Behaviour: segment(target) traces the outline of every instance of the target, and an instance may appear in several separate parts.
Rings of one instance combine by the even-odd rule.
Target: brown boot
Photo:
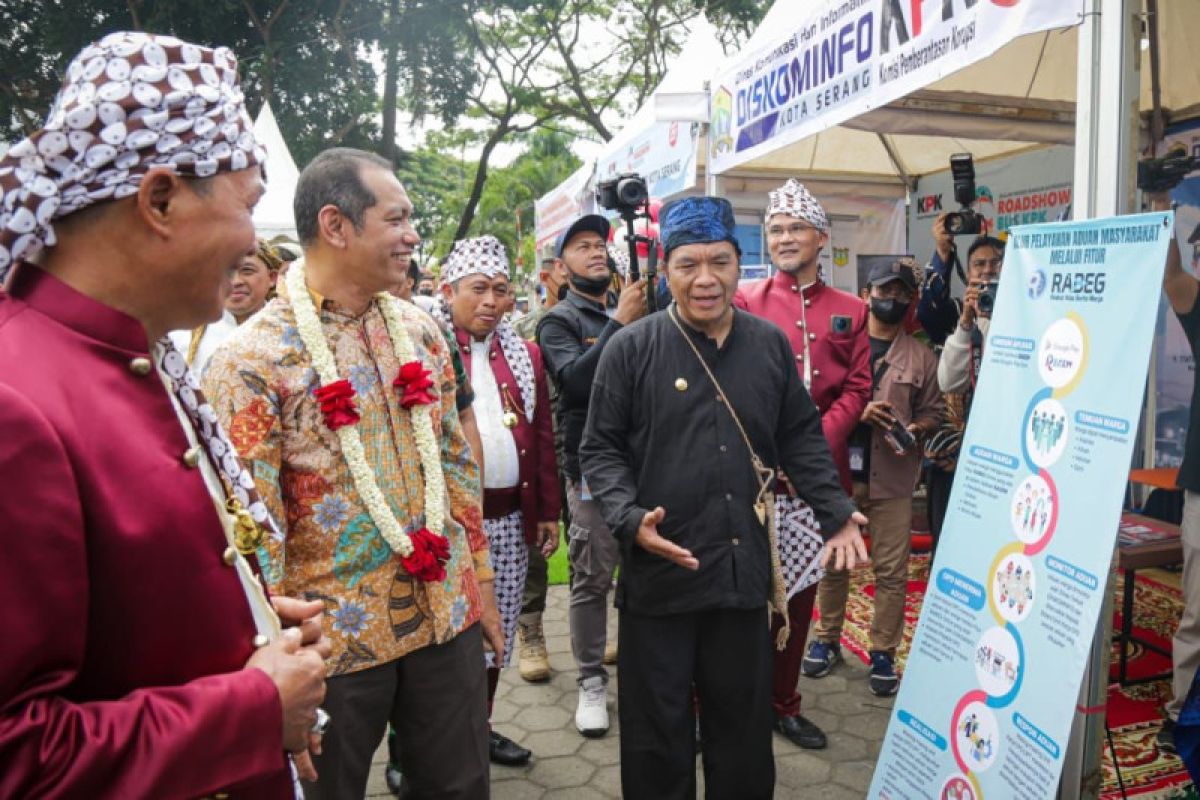
[[[612,637],[606,641],[606,646],[603,658],[603,664],[608,665],[616,665],[618,658],[618,650],[616,638]]]
[[[523,615],[518,619],[519,649],[519,675],[527,682],[544,682],[550,679],[550,670],[542,624],[542,614]]]

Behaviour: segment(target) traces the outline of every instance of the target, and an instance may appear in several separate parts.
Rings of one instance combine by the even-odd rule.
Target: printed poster
[[[1013,228],[942,537],[901,686],[870,790],[871,798],[961,800],[1055,797],[1080,685],[1106,588],[1128,469],[1137,431],[1154,326],[1149,310],[1157,305],[1173,217],[1170,212]]]
[[[713,169],[719,175],[758,156],[827,129],[904,96],[993,53],[1009,41],[1025,34],[1079,24],[1082,4],[1079,0],[1011,0],[926,2],[894,0],[825,0],[811,3],[812,10],[799,24],[781,32],[765,47],[746,53],[712,82]]]

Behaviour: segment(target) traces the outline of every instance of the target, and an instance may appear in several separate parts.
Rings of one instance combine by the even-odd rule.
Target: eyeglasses
[[[767,229],[767,235],[772,238],[781,238],[786,234],[796,237],[807,231],[813,231],[817,230],[814,226],[801,222],[797,222],[785,227],[774,225]]]
[[[983,267],[1000,268],[1003,262],[1003,257],[994,257],[990,259],[972,259],[970,262],[970,266],[976,268],[985,268]]]

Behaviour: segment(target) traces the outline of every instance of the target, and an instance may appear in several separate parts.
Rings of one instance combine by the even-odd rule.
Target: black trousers
[[[476,624],[447,643],[425,647],[388,664],[327,679],[327,694],[323,706],[332,718],[323,743],[323,753],[313,758],[319,777],[315,784],[304,783],[307,800],[340,800],[365,797],[372,758],[390,721],[396,732],[407,799],[487,800],[489,793],[488,732],[485,667],[480,627]]]
[[[694,690],[703,711],[700,717],[706,797],[712,800],[757,800],[773,797],[775,770],[772,748],[771,653],[766,607],[749,611],[719,610],[659,616],[620,612],[618,691],[622,791],[625,800],[690,800],[696,796]]]
[[[948,508],[950,494],[956,472],[948,472],[930,464],[927,471],[927,510],[932,542],[932,551],[935,552],[940,541],[941,531]]]

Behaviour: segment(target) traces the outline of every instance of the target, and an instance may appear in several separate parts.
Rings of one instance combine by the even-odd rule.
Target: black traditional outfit
[[[709,797],[745,800],[772,796],[773,788],[771,669],[767,607],[773,576],[768,530],[754,508],[761,485],[734,419],[689,343],[696,347],[742,423],[752,447],[765,466],[782,469],[813,509],[826,536],[839,531],[854,510],[842,487],[822,430],[820,415],[796,371],[791,347],[783,333],[769,322],[735,309],[732,328],[722,345],[686,325],[674,309],[645,318],[615,334],[599,360],[581,451],[583,473],[622,549],[617,600],[620,616],[619,651],[622,787],[625,798],[688,798],[695,797],[693,685],[700,701],[706,790]],[[679,203],[705,204],[677,210],[675,231],[667,212],[666,243],[668,252],[682,243],[718,241],[732,235],[732,212],[724,201],[695,197]],[[634,541],[643,516],[659,505],[666,511],[658,533],[695,555],[700,569],[691,571],[643,549]],[[714,229],[712,213],[730,222]]]

